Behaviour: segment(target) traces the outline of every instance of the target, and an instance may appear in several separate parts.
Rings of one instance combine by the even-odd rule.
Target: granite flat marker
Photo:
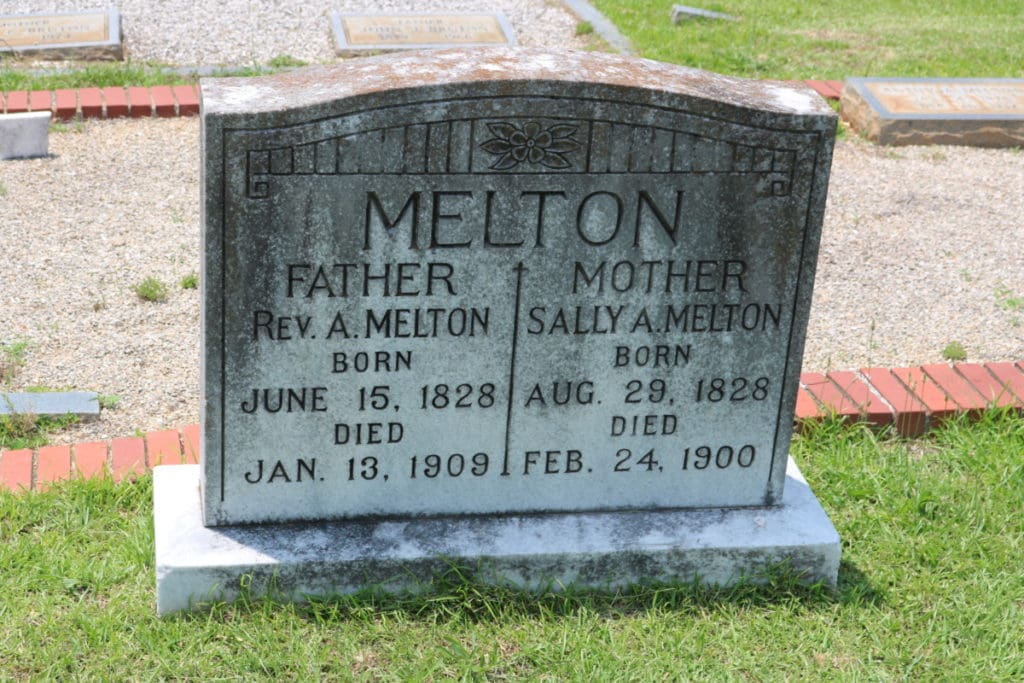
[[[122,39],[120,29],[120,16],[115,8],[99,10],[44,14],[17,14],[0,16],[0,53],[12,52],[36,58],[61,60],[68,59],[122,60]]]
[[[874,142],[892,145],[912,145],[943,144],[988,147],[1018,147],[1024,144],[1024,79],[969,78],[957,79],[897,78],[854,78],[846,81],[841,98],[842,116],[853,128]]]
[[[516,46],[515,34],[506,17],[501,12],[479,13],[432,13],[398,14],[389,13],[355,14],[334,12],[331,16],[331,24],[338,56],[357,56],[399,50],[434,49],[451,47],[494,46]]]

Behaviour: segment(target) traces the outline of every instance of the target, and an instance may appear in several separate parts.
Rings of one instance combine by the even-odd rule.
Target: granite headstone
[[[0,53],[13,52],[36,58],[60,60],[68,59],[119,60],[123,57],[119,13],[114,7],[101,10],[44,14],[20,14],[0,16]]]
[[[501,12],[477,13],[432,13],[398,14],[391,13],[355,14],[334,12],[331,16],[331,24],[335,42],[336,53],[340,56],[357,56],[399,50],[436,49],[449,47],[494,46],[516,46],[515,35],[506,17]]]
[[[989,147],[1019,147],[1024,145],[1024,79],[976,78],[945,79],[927,78],[851,78],[846,81],[841,97],[842,116],[858,132],[874,142],[890,145],[927,145],[938,144]]]
[[[240,568],[287,583],[293,595],[391,583],[394,576],[424,576],[444,556],[485,563],[494,579],[535,586],[553,578],[592,585],[658,578],[734,580],[772,561],[791,559],[811,578],[834,582],[839,552],[835,531],[787,458],[836,117],[812,91],[610,55],[522,50],[450,51],[379,58],[258,79],[219,79],[203,81],[204,206],[202,475],[158,472],[157,483],[158,574],[164,572],[162,612],[217,587],[227,596]],[[308,540],[280,531],[280,522],[301,523]]]

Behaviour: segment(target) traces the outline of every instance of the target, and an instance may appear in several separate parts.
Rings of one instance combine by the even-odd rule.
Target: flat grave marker
[[[331,24],[337,52],[340,56],[358,56],[389,51],[457,47],[486,46],[516,46],[515,35],[506,17],[500,12],[478,13],[354,14],[333,12],[331,16]]]
[[[954,144],[989,147],[1014,147],[1024,145],[1024,79],[989,79],[853,78],[846,81],[841,98],[842,116],[858,131],[874,142],[893,145],[934,144]]]
[[[687,20],[696,18],[701,19],[711,19],[731,21],[739,21],[739,18],[734,16],[709,10],[676,4],[672,6],[671,15],[672,24],[678,24]]]
[[[44,392],[4,393],[0,392],[0,415],[23,414],[52,417],[73,414],[85,419],[93,419],[99,417],[100,409],[98,394],[94,392]]]
[[[0,16],[0,53],[13,52],[43,59],[72,59],[119,60],[123,58],[119,15],[117,9],[110,8],[102,10],[45,14],[21,14]]]
[[[591,585],[666,577],[726,582],[785,556],[813,577],[834,582],[839,539],[787,456],[831,155],[835,115],[812,91],[609,55],[513,50],[454,50],[389,57],[265,78],[204,80],[204,288],[202,472],[191,514],[179,507],[194,494],[161,496],[194,474],[158,475],[158,569],[183,578],[163,582],[162,611],[180,603],[185,584],[224,582],[226,556],[236,568],[270,556],[299,593],[349,590],[404,574],[422,575],[445,556],[485,562],[501,577],[530,585],[552,578]],[[272,531],[279,522],[302,523],[337,573],[317,579],[309,574],[310,551]],[[164,558],[185,548],[194,574]],[[346,573],[357,564],[367,573],[360,581]],[[650,572],[637,569],[636,557],[650,559]]]
[[[51,111],[40,111],[38,112],[24,112],[0,115],[0,159],[20,159],[45,157],[48,153],[48,140],[49,128],[52,116]]]

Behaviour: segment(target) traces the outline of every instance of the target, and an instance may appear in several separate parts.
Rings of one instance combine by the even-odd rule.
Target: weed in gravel
[[[198,274],[194,273],[190,273],[182,278],[180,282],[181,289],[196,289],[198,286]]]
[[[1006,311],[1017,312],[1024,311],[1024,296],[1016,294],[1002,283],[998,283],[995,292],[996,299],[999,307]]]
[[[151,275],[133,287],[133,290],[141,300],[152,302],[162,302],[167,300],[168,293],[166,284]]]
[[[99,394],[97,398],[100,408],[104,410],[111,410],[116,408],[122,400],[119,395],[111,394]]]
[[[1002,283],[1000,282],[997,286],[995,293],[997,304],[1001,309],[1015,314],[1024,312],[1024,296],[1016,294]],[[1021,324],[1021,319],[1018,315],[1014,315],[1010,320],[1010,324],[1014,327],[1019,327]]]
[[[952,361],[961,361],[966,360],[967,354],[963,345],[958,341],[951,341],[942,351],[942,357],[947,360]]]
[[[7,450],[15,450],[25,448],[37,448],[45,445],[49,442],[48,437],[50,433],[58,431],[78,422],[77,416],[71,414],[55,417],[18,413],[0,415],[0,449]]]
[[[84,121],[76,121],[71,124],[59,122],[51,123],[49,129],[52,134],[59,134],[73,132],[79,134],[83,133],[85,129]]]
[[[7,196],[7,189],[5,185],[1,182],[0,183],[0,197],[4,197]]]
[[[308,65],[308,62],[291,56],[292,55],[284,54],[273,57],[268,63],[268,66],[275,68],[279,68],[300,67]]]
[[[94,312],[98,312],[107,308],[107,302],[104,291],[105,282],[103,277],[100,278],[96,286],[96,292],[98,299],[92,303],[92,309]]]
[[[585,36],[593,34],[595,30],[592,23],[588,21],[581,21],[576,24],[575,31],[575,36]]]
[[[24,366],[29,345],[28,340],[18,340],[7,343],[0,344],[0,386],[4,386],[10,384],[22,366]]]

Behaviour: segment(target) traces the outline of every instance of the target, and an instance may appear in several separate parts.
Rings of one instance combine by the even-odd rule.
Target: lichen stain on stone
[[[535,81],[629,88],[698,99],[748,109],[760,109],[785,114],[834,116],[830,108],[821,100],[792,87],[722,75],[681,66],[603,53],[556,51],[522,48],[474,48],[392,54],[353,60],[329,67],[319,66],[256,78],[202,79],[203,100],[209,113],[236,114],[301,108],[315,104],[385,91],[486,83]],[[232,92],[244,88],[244,94]]]
[[[820,98],[812,94],[811,90],[802,91],[789,87],[765,84],[766,93],[777,102],[780,107],[790,109],[798,113],[822,113]]]

